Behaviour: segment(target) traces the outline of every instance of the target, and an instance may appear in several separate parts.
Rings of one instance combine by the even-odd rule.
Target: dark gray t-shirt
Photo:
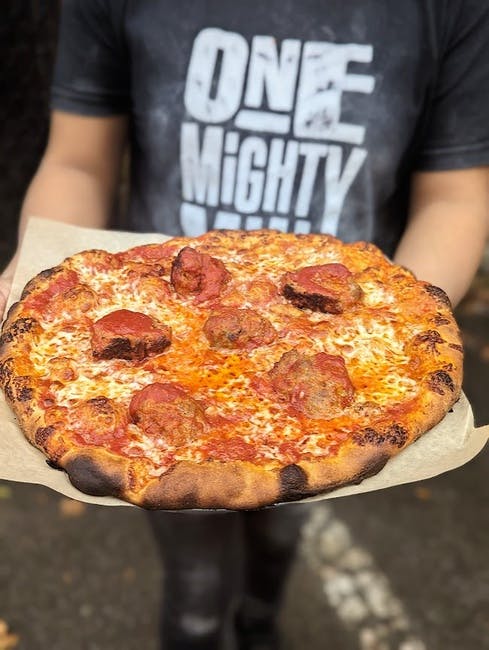
[[[349,241],[359,239],[374,241],[391,255],[405,226],[410,174],[416,170],[447,170],[489,164],[489,2],[482,0],[182,0],[64,0],[57,61],[52,92],[52,108],[95,117],[126,113],[130,116],[131,155],[131,195],[128,213],[119,217],[117,227],[195,236],[211,228],[274,228],[294,232],[329,232]]]

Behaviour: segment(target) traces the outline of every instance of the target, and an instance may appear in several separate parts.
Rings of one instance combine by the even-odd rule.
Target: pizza
[[[0,383],[27,439],[44,453],[51,467],[64,470],[75,487],[88,495],[110,495],[148,509],[251,509],[313,496],[362,480],[380,471],[387,461],[444,418],[461,393],[463,353],[460,334],[447,297],[441,289],[415,278],[411,272],[392,263],[375,245],[366,242],[344,243],[333,236],[259,231],[211,231],[197,238],[179,237],[114,253],[101,250],[82,251],[32,279],[6,317],[0,340]]]

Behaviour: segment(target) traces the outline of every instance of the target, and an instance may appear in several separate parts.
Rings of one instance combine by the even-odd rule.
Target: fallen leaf
[[[86,511],[86,507],[84,503],[68,498],[64,497],[59,500],[59,511],[63,517],[79,517],[83,515]]]

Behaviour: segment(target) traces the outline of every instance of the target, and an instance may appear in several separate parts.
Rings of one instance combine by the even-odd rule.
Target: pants
[[[164,565],[164,578],[160,627],[162,650],[219,650],[224,631],[235,614],[238,634],[246,635],[247,631],[269,633],[274,624],[279,608],[283,589],[296,549],[301,528],[309,511],[307,505],[292,504],[253,512],[147,512]]]

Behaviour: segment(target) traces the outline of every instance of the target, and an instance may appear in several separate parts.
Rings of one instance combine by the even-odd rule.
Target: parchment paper
[[[305,500],[314,501],[382,489],[398,485],[427,479],[456,468],[466,463],[479,453],[489,438],[489,426],[475,428],[471,407],[463,394],[461,399],[443,421],[398,455],[390,460],[381,472],[358,485],[341,488],[325,495],[321,495]],[[26,230],[9,301],[9,305],[18,298],[27,281],[42,270],[52,267],[68,256],[85,249],[100,248],[113,252],[145,243],[164,241],[168,237],[161,235],[92,230],[39,219],[32,218]],[[11,411],[2,394],[0,398],[0,479],[43,485],[76,500],[101,505],[132,505],[112,497],[95,497],[82,493],[72,486],[64,472],[53,469],[46,464],[44,455],[29,444],[21,432]]]

